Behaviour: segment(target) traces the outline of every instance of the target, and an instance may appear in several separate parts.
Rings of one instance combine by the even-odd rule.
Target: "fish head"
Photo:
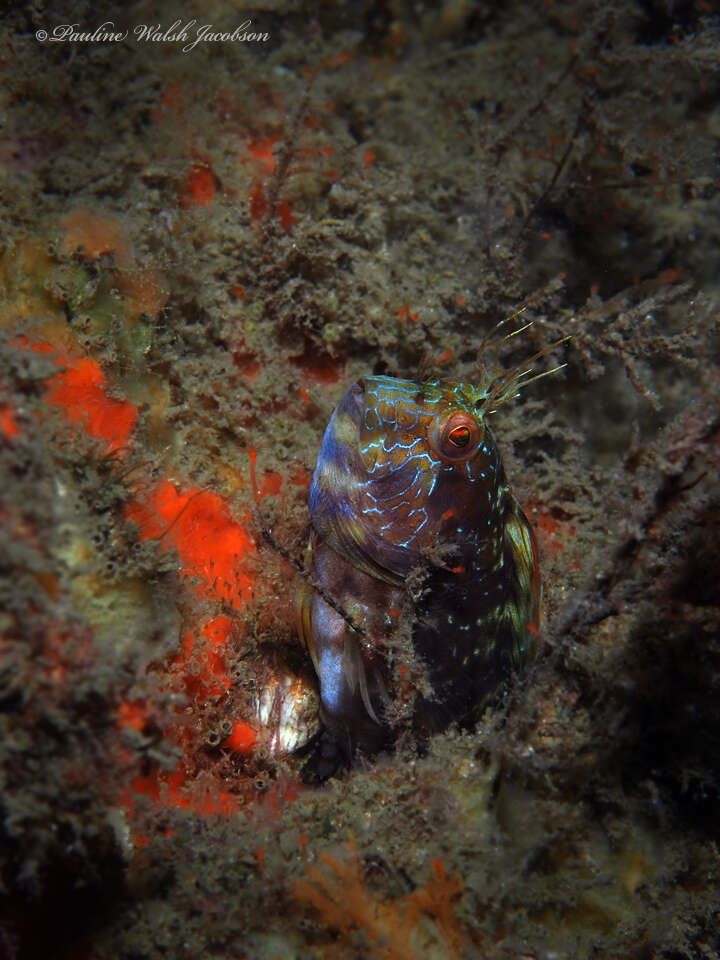
[[[310,508],[313,526],[320,539],[365,572],[391,583],[400,581],[421,562],[435,542],[457,535],[492,536],[493,514],[500,508],[504,485],[501,462],[486,420],[487,392],[471,384],[449,380],[412,381],[376,376],[362,378],[344,393],[327,426],[311,485]]]

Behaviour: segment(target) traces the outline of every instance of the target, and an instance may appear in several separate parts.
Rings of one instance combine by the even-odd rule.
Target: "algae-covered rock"
[[[0,957],[39,957],[468,957],[711,959],[718,954],[719,639],[717,29],[709,4],[562,3],[358,3],[156,6],[157,40],[136,33],[151,15],[143,5],[26,5],[2,11],[0,184]],[[476,723],[420,739],[409,725],[376,757],[344,763],[322,732],[295,753],[273,750],[292,689],[314,706],[313,666],[296,630],[296,592],[316,589],[305,571],[310,477],[330,414],[347,387],[362,376],[478,381],[479,369],[520,374],[525,386],[489,418],[508,476],[537,537],[544,596],[536,662]],[[423,685],[407,624],[387,655],[411,702]],[[88,36],[48,38],[63,23]],[[123,40],[91,37],[106,21]],[[308,736],[323,719],[312,706]]]

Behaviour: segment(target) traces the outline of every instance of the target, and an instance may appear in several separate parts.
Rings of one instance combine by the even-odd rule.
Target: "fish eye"
[[[460,448],[466,447],[470,442],[471,436],[471,432],[469,427],[465,425],[459,425],[450,430],[447,436],[448,441],[454,446]]]
[[[462,411],[455,411],[448,416],[439,420],[432,434],[433,443],[442,458],[449,461],[461,461],[470,459],[476,452],[482,438],[482,431],[476,420],[470,415]]]

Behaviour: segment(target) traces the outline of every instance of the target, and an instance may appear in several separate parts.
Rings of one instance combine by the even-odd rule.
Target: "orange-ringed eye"
[[[476,419],[463,410],[456,410],[449,414],[441,415],[436,421],[435,427],[431,435],[433,445],[440,456],[445,462],[458,463],[468,460],[475,456],[482,438],[484,431]]]
[[[469,444],[471,437],[471,432],[468,426],[462,425],[453,428],[447,435],[448,441],[456,447],[463,448]]]

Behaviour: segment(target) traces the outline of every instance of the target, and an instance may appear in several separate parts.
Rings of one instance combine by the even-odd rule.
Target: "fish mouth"
[[[359,455],[363,434],[366,429],[369,405],[365,387],[364,377],[348,389],[337,410],[345,424],[343,432],[345,440],[352,449]]]
[[[366,409],[366,402],[365,379],[364,377],[350,389],[349,403],[350,409],[355,411],[358,425],[359,427]]]
[[[348,418],[360,429],[366,408],[366,397],[364,380],[360,380],[346,391],[336,409],[335,415],[339,418]]]

